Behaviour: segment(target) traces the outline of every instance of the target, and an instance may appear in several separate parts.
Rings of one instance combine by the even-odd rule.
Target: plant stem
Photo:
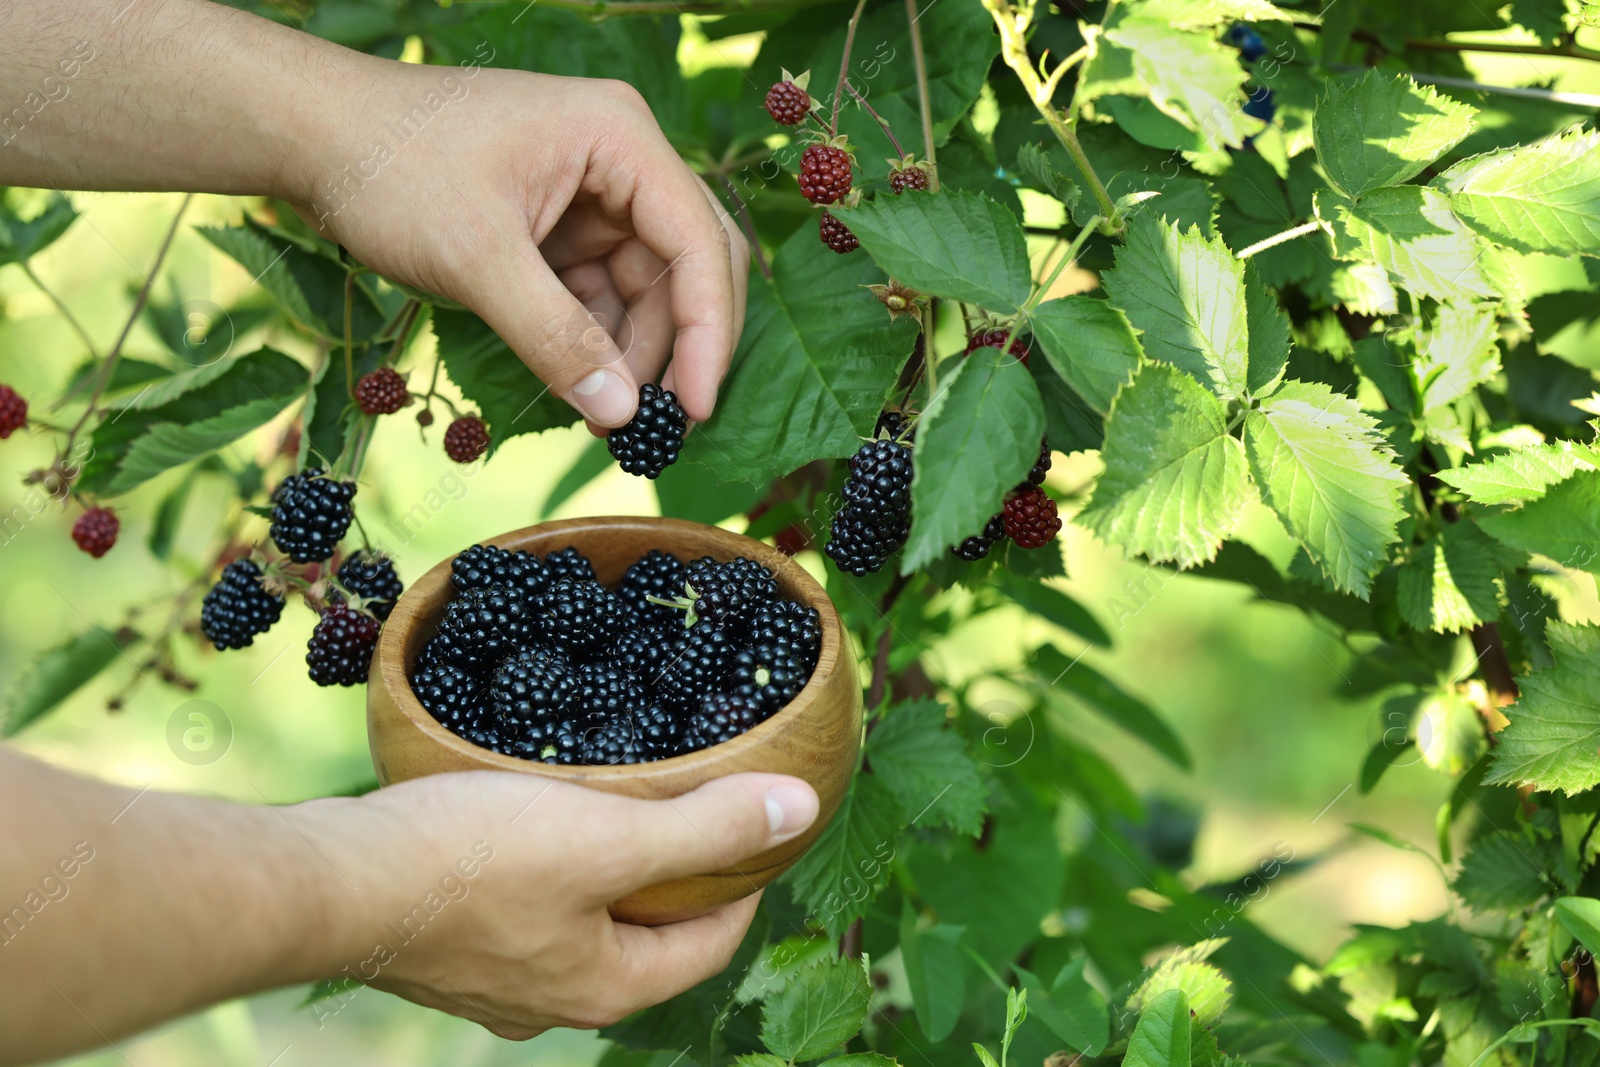
[[[99,355],[96,346],[82,325],[62,299],[42,281],[32,268],[29,260],[21,260],[18,264],[29,279],[53,304],[84,343],[92,358],[98,359]]]
[[[1312,220],[1254,243],[1236,253],[1236,258],[1240,260],[1248,259],[1261,252],[1314,232],[1323,227],[1319,220]]]
[[[401,322],[399,331],[385,361],[385,365],[392,366],[403,352],[404,347],[419,316],[421,305],[419,300],[408,300],[406,308],[402,312],[403,318]]]
[[[917,9],[917,0],[905,0],[918,94],[920,116],[924,146],[924,156],[929,168],[929,191],[938,193],[940,186],[937,168],[935,138],[933,128],[925,55],[919,25],[920,13]]]
[[[924,342],[924,365],[930,399],[937,394],[937,359],[933,341],[933,331],[934,317],[931,299],[929,304],[917,314],[922,329]]]
[[[353,396],[354,392],[352,327],[354,272],[349,272],[346,277],[344,289],[344,363],[347,391],[347,395]]]
[[[852,85],[847,84],[846,88],[856,100],[877,122],[899,157],[904,157],[906,154],[887,123],[855,89]]]
[[[61,450],[61,457],[69,455],[78,435],[95,410],[99,401],[112,380],[124,344],[146,303],[158,272],[171,247],[181,220],[193,197],[193,193],[185,195],[163,238],[144,283],[138,293],[127,320],[106,357],[93,391],[82,414],[72,427]]]
[[[746,236],[752,256],[762,276],[770,282],[772,274],[749,214],[746,201],[741,197],[725,172],[718,170],[716,176],[737,206],[737,212],[741,226]]]
[[[838,130],[838,121],[842,99],[848,75],[850,57],[857,28],[864,9],[866,0],[858,0],[848,24],[846,37],[844,43],[839,76],[833,100],[830,127],[830,134],[837,136]]]
[[[1040,303],[1065,267],[1075,261],[1078,253],[1090,234],[1104,221],[1101,216],[1096,215],[1085,224],[1071,242],[1049,276],[1032,294],[1022,310],[1025,315]]]
[[[1503,640],[1496,622],[1488,622],[1472,628],[1469,634],[1472,646],[1479,658],[1479,672],[1496,705],[1502,707],[1514,702],[1520,694],[1505,651]]]

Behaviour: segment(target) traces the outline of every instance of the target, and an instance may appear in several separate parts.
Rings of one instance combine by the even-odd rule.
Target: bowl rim
[[[759,746],[787,731],[804,706],[817,698],[841,663],[842,643],[848,639],[837,611],[821,583],[805,568],[776,547],[718,526],[675,518],[651,516],[595,516],[538,523],[472,542],[512,548],[532,538],[568,534],[577,537],[625,528],[673,529],[723,543],[730,559],[741,554],[763,564],[784,584],[790,584],[801,596],[795,598],[818,611],[822,637],[817,664],[803,689],[789,703],[735,738],[694,752],[636,764],[590,765],[551,764],[498,753],[459,736],[435,719],[413,692],[405,650],[405,635],[417,624],[436,622],[401,610],[409,599],[414,604],[433,596],[448,585],[452,561],[465,546],[440,561],[406,589],[391,614],[414,619],[412,628],[383,626],[373,657],[368,684],[384,687],[402,716],[430,740],[485,769],[496,768],[577,782],[675,777],[703,770],[712,771],[737,752]]]

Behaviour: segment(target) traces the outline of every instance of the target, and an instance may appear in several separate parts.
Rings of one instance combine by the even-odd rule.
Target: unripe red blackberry
[[[859,248],[859,241],[846,225],[825,209],[821,214],[819,226],[819,233],[822,243],[836,253],[846,254]]]
[[[905,190],[922,191],[927,190],[929,186],[929,178],[927,170],[919,166],[892,169],[889,175],[889,181],[892,192],[896,195],[902,194]]]
[[[5,439],[26,424],[28,406],[27,401],[8,385],[0,385],[0,439]]]
[[[416,414],[416,420],[420,427],[425,428],[432,425],[435,420],[435,417],[429,408],[424,407]]]
[[[968,355],[980,348],[986,347],[998,349],[1004,346],[1010,331],[1005,329],[994,329],[980,331],[972,335],[964,351]],[[1030,341],[1020,334],[1011,341],[1009,352],[1025,363],[1031,347]]]
[[[832,204],[850,192],[852,186],[851,159],[844,149],[824,144],[811,144],[802,154],[798,178],[800,190],[806,199],[817,204]]]
[[[374,616],[357,611],[342,601],[333,601],[324,609],[308,643],[307,663],[310,678],[320,686],[351,686],[366,682],[381,624]]]
[[[409,393],[404,378],[392,368],[383,367],[363,375],[355,385],[354,396],[360,409],[368,415],[380,415],[393,413],[403,408],[409,399]]]
[[[459,463],[470,463],[482,456],[486,450],[490,440],[488,431],[482,420],[475,416],[464,416],[454,420],[447,429],[444,438],[444,449],[450,458]]]
[[[1022,548],[1029,549],[1041,547],[1054,539],[1062,527],[1062,521],[1058,515],[1056,503],[1039,487],[1030,485],[1026,490],[1016,493],[1006,500],[1003,511],[1005,535]]]
[[[80,549],[95,558],[100,558],[114,546],[120,527],[120,521],[110,509],[96,506],[90,508],[76,520],[70,535]]]
[[[764,104],[766,110],[773,119],[783,125],[795,126],[804,121],[810,109],[811,100],[807,92],[788,79],[773,84],[766,94]]]

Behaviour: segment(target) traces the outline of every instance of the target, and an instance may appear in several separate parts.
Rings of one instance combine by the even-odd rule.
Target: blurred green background
[[[1429,860],[1350,834],[1348,822],[1372,822],[1431,850],[1435,813],[1449,782],[1419,762],[1393,768],[1370,797],[1354,786],[1362,757],[1383,730],[1376,699],[1343,700],[1351,652],[1334,633],[1293,609],[1251,601],[1242,589],[1129,564],[1069,527],[1065,590],[1093,609],[1115,638],[1115,649],[1084,658],[1161,711],[1196,757],[1194,773],[1184,776],[1094,715],[1077,713],[1070,722],[1142,790],[1204,813],[1189,879],[1194,885],[1236,877],[1272,853],[1325,858],[1308,873],[1278,878],[1249,913],[1270,933],[1320,962],[1356,923],[1392,924],[1439,914],[1448,904],[1443,878]],[[140,788],[194,791],[250,804],[288,802],[356,787],[371,779],[360,690],[318,690],[301,666],[313,615],[295,600],[281,623],[252,648],[222,657],[207,650],[180,665],[201,684],[190,694],[151,681],[134,689],[121,711],[107,712],[106,697],[125,683],[133,665],[117,666],[14,741],[23,751],[54,764]],[[249,1065],[580,1065],[594,1062],[607,1045],[590,1034],[556,1030],[522,1046],[498,1040],[477,1026],[362,989],[331,1019],[297,1008],[303,988],[227,1003],[71,1064]],[[487,467],[458,468],[441,453],[438,425],[424,444],[409,413],[380,421],[360,498],[368,533],[391,549],[407,581],[477,539],[549,517],[660,511],[653,488],[613,467],[547,515],[545,500],[591,439],[580,428],[512,439]],[[0,678],[12,679],[43,649],[92,623],[115,626],[133,604],[154,611],[189,578],[225,503],[202,487],[190,501],[173,566],[156,561],[142,543],[170,475],[122,502],[123,531],[117,549],[98,562],[80,553],[66,536],[73,516],[51,506],[0,545]],[[167,195],[72,194],[83,218],[34,264],[41,277],[71,306],[102,350],[114,339],[180,197]],[[82,358],[82,346],[45,297],[15,268],[0,269],[0,378],[33,399],[38,415]],[[249,291],[250,278],[189,230],[192,225],[235,221],[247,202],[202,196],[191,206],[167,269],[180,298],[230,307]],[[1075,655],[1078,639],[1014,612],[989,614],[929,650],[935,672],[956,679],[1010,662],[1047,636]],[[168,721],[192,698],[223,708],[234,734],[225,756],[201,767],[178,759],[167,745]],[[1554,75],[1560,89],[1600,92],[1600,74],[1558,61],[1499,56],[1477,64],[1483,79],[1521,85]],[[23,433],[0,445],[0,514],[21,501],[25,473],[50,462],[48,436]],[[1600,622],[1592,578],[1573,575],[1560,591],[1565,616]],[[690,31],[681,60],[694,70],[735,57],[751,43],[725,39],[715,55]],[[1057,461],[1052,484],[1079,488],[1095,473],[1092,456]],[[388,521],[420,503],[432,514],[408,538]],[[158,344],[141,325],[126,346],[130,355],[153,354]],[[409,357],[411,367],[431,367],[431,341],[425,336]],[[276,447],[282,426],[255,435],[263,457]],[[293,337],[274,335],[272,344],[304,353]],[[246,536],[264,537],[266,520],[255,519]],[[1072,827],[1062,826],[1063,848],[1073,848]],[[162,282],[155,297],[175,301]],[[1258,547],[1272,550],[1270,528]]]

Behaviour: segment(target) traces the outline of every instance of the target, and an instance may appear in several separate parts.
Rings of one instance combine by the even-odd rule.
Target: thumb
[[[743,773],[715,779],[680,797],[640,802],[637,815],[629,821],[630,853],[639,862],[630,866],[628,884],[619,888],[624,892],[666,880],[727,869],[808,829],[817,817],[820,803],[812,786],[800,779],[783,775]]]
[[[492,269],[480,273],[466,300],[542,382],[592,422],[607,427],[621,426],[631,419],[637,407],[638,386],[621,352],[603,324],[573,295],[535,251],[495,258]]]

